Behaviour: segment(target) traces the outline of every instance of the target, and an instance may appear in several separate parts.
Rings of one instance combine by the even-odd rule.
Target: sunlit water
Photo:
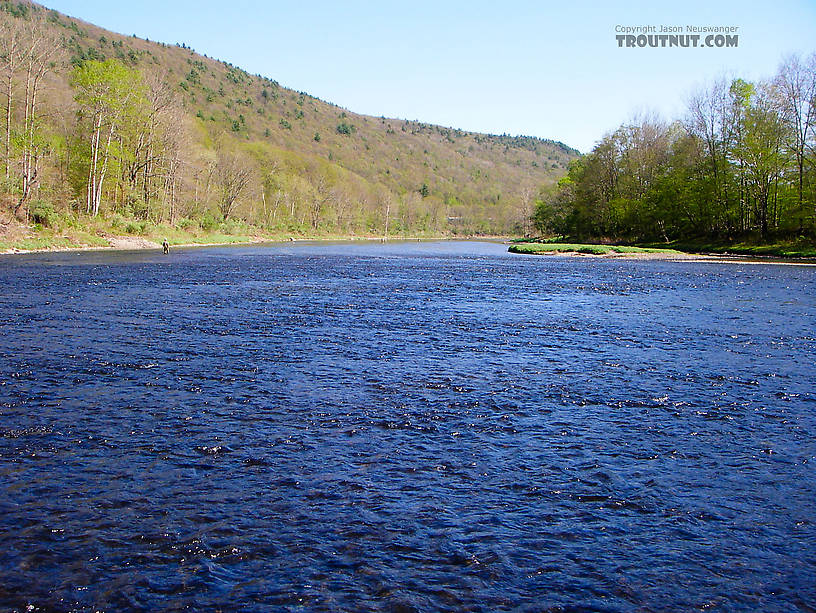
[[[93,253],[0,257],[0,610],[231,610],[536,611],[815,610],[816,583],[816,268],[748,264],[638,261],[508,255],[505,246],[489,243],[280,245],[174,251],[170,253]]]

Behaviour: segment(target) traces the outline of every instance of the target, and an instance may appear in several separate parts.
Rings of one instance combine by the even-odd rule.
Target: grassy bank
[[[62,217],[51,219],[48,224],[22,225],[8,218],[0,219],[0,253],[6,252],[112,248],[144,248],[153,246],[157,248],[166,239],[170,245],[236,244],[269,241],[308,240],[378,239],[382,236],[373,233],[369,235],[344,234],[320,232],[305,228],[267,228],[255,226],[242,221],[214,222],[210,220],[206,223],[183,220],[176,224],[157,224],[113,216],[108,218]],[[405,238],[451,238],[437,233],[412,233],[408,235],[389,235],[394,240]]]
[[[122,224],[110,219],[80,220],[73,219],[47,227],[39,225],[28,226],[17,224],[4,225],[0,240],[0,252],[16,251],[57,250],[114,247],[119,239],[131,239],[134,244],[147,245],[151,243],[159,244],[166,238],[171,245],[206,243],[222,243],[245,242],[256,240],[259,233],[256,229],[248,227],[216,227],[206,230],[199,227],[182,228],[169,225],[158,225],[129,222]]]
[[[567,252],[600,255],[608,255],[632,253],[646,253],[718,255],[752,256],[791,259],[803,258],[816,259],[816,242],[802,237],[794,240],[779,240],[763,242],[757,237],[734,241],[717,241],[709,239],[694,239],[655,243],[640,243],[636,245],[613,245],[576,242],[565,237],[539,238],[514,239],[510,251],[516,253],[562,253]]]
[[[512,244],[509,248],[510,253],[527,254],[574,253],[594,255],[659,254],[671,255],[681,253],[677,250],[651,247],[642,247],[607,245],[571,243],[528,243],[520,242]]]
[[[816,244],[813,240],[802,239],[768,242],[764,243],[750,240],[730,242],[725,241],[695,240],[675,241],[668,243],[661,243],[659,246],[678,250],[689,253],[727,255],[737,255],[788,258],[816,258]],[[645,244],[644,247],[657,247],[659,244]]]

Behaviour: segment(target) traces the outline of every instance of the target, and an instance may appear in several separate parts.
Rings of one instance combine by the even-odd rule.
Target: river
[[[174,250],[168,257],[156,252],[91,252],[0,257],[0,610],[87,611],[105,610],[388,611],[538,611],[815,610],[816,577],[816,268],[733,262],[654,261],[509,255],[504,245],[484,242],[316,243]]]

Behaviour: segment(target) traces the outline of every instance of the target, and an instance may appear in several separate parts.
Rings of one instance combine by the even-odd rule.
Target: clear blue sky
[[[116,2],[109,0],[46,0],[46,6],[115,31],[169,43],[186,43],[200,53],[226,61],[360,113],[410,119],[484,132],[532,135],[560,140],[585,152],[601,137],[638,111],[656,110],[669,119],[679,116],[689,93],[697,86],[724,73],[754,79],[772,75],[784,54],[816,52],[816,0],[777,0],[770,2],[695,0],[666,3],[653,0],[622,2],[579,0],[544,1],[416,0],[401,3],[363,0],[260,1],[238,0],[141,0],[137,2]],[[619,49],[615,39],[615,25],[738,25],[738,49]]]

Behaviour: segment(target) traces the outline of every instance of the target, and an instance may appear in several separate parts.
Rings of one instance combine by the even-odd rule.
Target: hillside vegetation
[[[313,235],[514,234],[530,232],[535,202],[550,190],[579,153],[563,144],[538,138],[478,134],[412,121],[360,115],[193,51],[184,45],[169,45],[113,33],[34,4],[2,1],[0,5],[0,92],[2,139],[0,150],[0,207],[6,235],[19,223],[32,224],[58,235],[120,233],[150,234],[159,224],[188,232],[257,232]]]

